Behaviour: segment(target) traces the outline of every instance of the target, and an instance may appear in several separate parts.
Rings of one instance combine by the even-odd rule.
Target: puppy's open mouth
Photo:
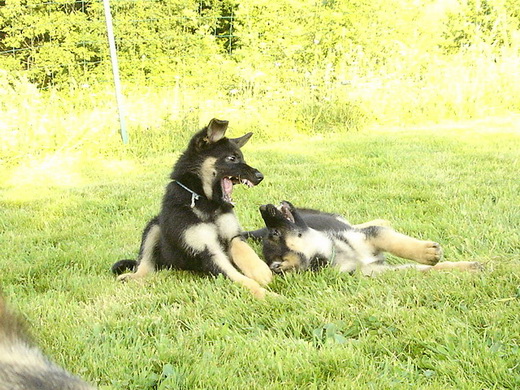
[[[250,181],[243,178],[231,176],[227,176],[221,179],[221,185],[223,196],[223,200],[231,205],[235,205],[232,198],[233,186],[236,184],[243,184],[248,187],[252,187],[255,185]]]

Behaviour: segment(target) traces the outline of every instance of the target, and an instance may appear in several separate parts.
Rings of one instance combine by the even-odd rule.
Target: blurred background
[[[211,0],[197,1],[175,0],[112,0],[111,7],[123,95],[123,107],[132,146],[152,150],[174,143],[184,144],[184,133],[190,133],[213,117],[224,118],[265,140],[281,139],[297,135],[321,135],[362,129],[372,125],[395,126],[515,115],[520,109],[520,2],[513,0],[276,0]],[[112,150],[120,145],[119,128],[103,3],[99,0],[17,1],[0,1],[0,157],[4,162],[24,155],[67,149]]]

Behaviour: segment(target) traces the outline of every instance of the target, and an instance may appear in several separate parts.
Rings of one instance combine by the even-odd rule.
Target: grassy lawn
[[[270,288],[281,296],[257,302],[249,293],[224,278],[202,277],[185,272],[162,271],[139,283],[117,284],[108,269],[117,259],[136,256],[142,227],[157,211],[176,152],[97,154],[63,152],[52,157],[30,158],[20,164],[0,167],[0,271],[0,283],[10,304],[25,315],[42,347],[57,363],[104,389],[520,389],[520,337],[519,316],[520,284],[520,134],[508,128],[489,129],[453,126],[401,130],[381,129],[349,134],[271,142],[255,137],[244,149],[248,162],[267,176],[256,189],[235,189],[236,210],[244,229],[260,227],[259,205],[286,199],[297,205],[341,213],[354,224],[381,217],[390,220],[398,231],[443,243],[446,260],[480,260],[487,268],[482,273],[419,273],[409,270],[371,278],[338,274],[332,270],[276,277]],[[241,136],[240,129],[231,127],[230,136]]]

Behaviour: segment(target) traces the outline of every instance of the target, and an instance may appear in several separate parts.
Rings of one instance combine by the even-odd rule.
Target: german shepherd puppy
[[[3,299],[0,294],[0,390],[95,390],[93,387],[49,361],[30,339],[26,330],[24,322],[16,315],[8,310]]]
[[[212,119],[209,124],[193,136],[187,148],[182,154],[174,166],[162,203],[160,213],[149,222],[144,231],[137,261],[131,260],[123,260],[113,264],[112,271],[118,275],[128,268],[133,268],[134,272],[119,275],[119,281],[140,278],[153,271],[166,268],[199,271],[214,275],[221,274],[249,289],[256,297],[263,298],[267,292],[263,287],[272,280],[272,271],[241,238],[242,230],[233,209],[232,191],[235,184],[244,184],[251,188],[260,183],[264,177],[260,171],[246,164],[241,149],[251,137],[252,132],[238,138],[231,139],[224,137],[229,122],[216,119]]]
[[[260,211],[268,232],[262,237],[264,258],[273,272],[278,273],[319,268],[329,264],[342,272],[352,273],[358,270],[366,275],[372,276],[391,269],[415,268],[420,271],[454,269],[473,271],[483,267],[477,262],[439,262],[442,258],[443,253],[440,245],[436,242],[419,240],[397,232],[390,227],[387,221],[377,220],[354,226],[348,224],[342,229],[333,226],[329,229],[323,227],[319,230],[309,227],[300,211],[289,202],[285,201],[278,207],[271,204],[261,206]],[[385,263],[384,252],[421,263],[392,266]],[[324,215],[324,221],[331,217]]]

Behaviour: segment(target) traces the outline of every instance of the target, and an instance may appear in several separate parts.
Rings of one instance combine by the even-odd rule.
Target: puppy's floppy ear
[[[207,134],[206,139],[208,143],[214,143],[218,141],[223,138],[228,127],[229,122],[225,120],[221,120],[214,118],[208,123],[207,129]]]
[[[248,133],[240,137],[231,139],[229,139],[239,147],[237,148],[242,148],[249,140],[252,137],[253,133],[251,132]]]

